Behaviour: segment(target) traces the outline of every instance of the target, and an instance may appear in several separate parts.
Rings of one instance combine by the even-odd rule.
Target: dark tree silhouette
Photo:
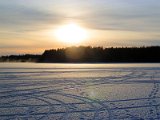
[[[72,63],[70,62],[77,63],[93,63],[116,62],[160,62],[160,48],[159,46],[141,47],[133,47],[129,48],[125,47],[117,48],[110,47],[112,48],[95,47],[87,46],[88,47],[80,46],[78,47],[69,47],[60,49],[56,49],[46,50],[45,51],[42,55],[27,55],[29,54],[24,55],[20,55],[2,56],[0,59],[1,62],[5,62],[7,61],[14,62],[12,61],[27,62],[34,62],[53,63]]]
[[[0,62],[38,62],[41,56],[42,55],[34,55],[26,54],[24,55],[16,55],[4,56],[0,57]]]
[[[96,47],[92,47],[88,46],[88,47],[81,46],[79,47],[70,47],[63,49],[59,49],[47,50],[44,52],[39,60],[39,62],[87,62],[91,63],[96,62],[160,62],[160,47],[158,46],[145,47],[141,47],[121,48],[108,48]]]

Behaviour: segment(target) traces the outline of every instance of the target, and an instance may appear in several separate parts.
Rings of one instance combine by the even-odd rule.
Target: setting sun
[[[55,36],[60,40],[67,43],[73,44],[78,43],[82,41],[87,38],[87,33],[85,29],[81,27],[76,24],[72,23],[65,25],[60,27],[55,30]]]

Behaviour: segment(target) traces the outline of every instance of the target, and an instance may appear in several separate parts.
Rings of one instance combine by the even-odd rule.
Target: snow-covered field
[[[60,120],[58,119],[67,120],[160,120],[160,64],[47,64],[25,63],[0,63],[0,120]]]

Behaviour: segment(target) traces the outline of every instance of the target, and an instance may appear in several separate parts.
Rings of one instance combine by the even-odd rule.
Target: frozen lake
[[[69,120],[160,120],[160,64],[47,64],[25,63],[0,63],[0,120]]]

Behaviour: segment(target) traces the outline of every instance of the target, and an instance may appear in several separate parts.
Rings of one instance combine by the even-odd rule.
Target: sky
[[[54,31],[60,26],[65,25],[72,22],[77,24],[86,30],[88,34],[87,38],[81,42],[74,45],[78,46],[80,45],[89,46],[97,46],[110,47],[143,46],[160,45],[160,0],[0,0],[0,55],[21,54],[31,53],[36,54],[41,54],[45,49],[60,48],[65,47],[72,46],[72,44],[60,41],[54,35]]]

